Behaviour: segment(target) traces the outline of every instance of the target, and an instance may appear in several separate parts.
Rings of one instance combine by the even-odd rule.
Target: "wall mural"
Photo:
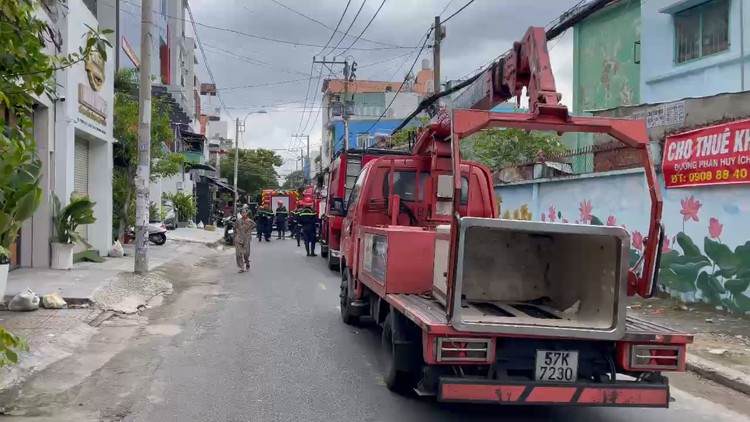
[[[750,229],[747,229],[746,217],[750,211],[750,199],[746,193],[747,187],[737,186],[662,190],[664,202],[663,217],[666,232],[662,248],[659,282],[659,290],[687,303],[705,302],[727,312],[742,314],[750,313]],[[538,184],[538,193],[532,198],[533,183],[496,188],[496,192],[503,195],[501,218],[575,224],[619,226],[627,230],[631,238],[630,264],[635,263],[643,252],[643,240],[648,228],[649,203],[642,174],[622,174],[622,175],[542,183]]]

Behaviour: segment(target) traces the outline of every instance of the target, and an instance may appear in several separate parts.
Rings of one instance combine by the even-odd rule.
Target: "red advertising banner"
[[[662,169],[666,188],[743,183],[750,183],[750,120],[743,120],[726,124],[708,127],[668,137],[664,145]]]

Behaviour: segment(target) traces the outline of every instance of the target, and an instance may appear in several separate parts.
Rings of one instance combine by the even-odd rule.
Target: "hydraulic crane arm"
[[[652,296],[657,277],[663,230],[661,223],[662,200],[654,169],[645,123],[641,121],[620,119],[570,117],[566,106],[560,103],[561,96],[557,91],[551,67],[544,28],[530,27],[520,42],[515,42],[512,49],[492,64],[480,76],[452,101],[452,115],[442,109],[433,123],[419,132],[417,142],[412,150],[414,155],[435,154],[451,157],[454,183],[454,210],[458,209],[461,185],[459,168],[460,160],[458,145],[461,140],[486,127],[497,126],[534,130],[553,131],[558,133],[571,132],[606,133],[628,146],[641,151],[651,202],[650,222],[643,257],[628,273],[628,295]],[[493,107],[514,97],[519,101],[525,87],[529,101],[529,113],[495,113],[490,111]],[[449,138],[452,144],[449,152],[444,148],[437,148],[435,143]],[[455,228],[459,218],[456,214],[451,235],[456,236]],[[450,252],[455,254],[455,236]]]

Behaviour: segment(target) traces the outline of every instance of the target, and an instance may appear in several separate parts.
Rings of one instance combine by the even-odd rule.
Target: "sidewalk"
[[[750,319],[734,316],[721,314],[703,305],[687,306],[674,300],[654,298],[647,300],[632,300],[628,312],[638,317],[694,335],[694,343],[688,346],[688,369],[714,381],[750,395]]]
[[[208,231],[203,229],[191,228],[178,228],[167,232],[167,239],[181,242],[203,243],[212,246],[216,244],[223,238],[224,232],[224,228],[217,227],[215,231]]]

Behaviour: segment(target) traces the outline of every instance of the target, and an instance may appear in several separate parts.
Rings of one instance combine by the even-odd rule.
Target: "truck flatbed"
[[[458,335],[462,334],[454,329],[447,320],[445,309],[442,304],[430,296],[414,294],[388,294],[385,299],[394,307],[427,332],[435,334],[449,335],[453,334]],[[648,343],[690,344],[693,340],[692,335],[680,332],[664,326],[631,316],[626,317],[626,332],[621,341]]]

